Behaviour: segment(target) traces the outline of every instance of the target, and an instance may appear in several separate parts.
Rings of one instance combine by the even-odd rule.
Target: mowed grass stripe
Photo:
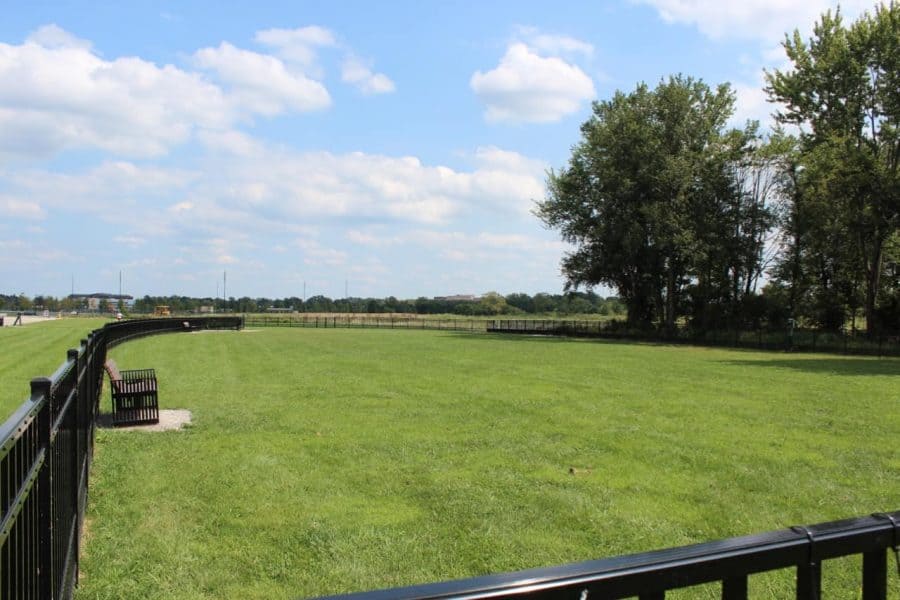
[[[898,508],[900,460],[892,442],[900,431],[900,361],[456,333],[362,330],[268,329],[260,331],[183,334],[147,338],[113,350],[121,368],[156,367],[162,408],[191,408],[196,423],[188,432],[157,434],[104,431],[99,433],[79,598],[288,598],[454,578],[622,554]],[[825,578],[834,597],[854,596],[859,575],[851,559]],[[751,593],[789,595],[791,573],[751,578]],[[712,588],[682,596],[715,595]]]
[[[0,327],[0,421],[7,418],[30,396],[30,380],[34,377],[51,375],[66,359],[66,351],[71,348],[78,348],[81,340],[92,330],[100,327],[110,320],[99,318],[75,318],[32,323],[24,326],[10,327]],[[7,316],[7,321],[15,318]]]

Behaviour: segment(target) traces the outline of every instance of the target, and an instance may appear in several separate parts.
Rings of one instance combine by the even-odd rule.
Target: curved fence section
[[[486,331],[492,333],[560,336],[691,344],[702,346],[718,346],[751,349],[889,356],[900,356],[900,334],[884,332],[871,336],[864,333],[833,332],[810,329],[770,330],[695,330],[685,327],[679,327],[670,331],[654,329],[640,329],[630,328],[624,323],[617,321],[588,320],[494,319],[487,322]]]
[[[591,598],[616,599],[620,598],[663,599],[668,591],[721,581],[721,598],[728,600],[746,600],[748,596],[748,576],[757,573],[791,567],[796,568],[796,597],[801,600],[819,600],[822,596],[822,562],[828,559],[861,554],[863,558],[860,584],[862,600],[883,600],[887,598],[887,548],[897,549],[900,537],[900,512],[896,512],[809,526],[799,526],[772,532],[644,553],[546,568],[460,580],[328,597],[329,600],[434,600],[454,598],[496,600],[525,598],[585,600]]]
[[[730,347],[750,349],[786,351],[836,353],[854,355],[900,356],[900,332],[881,332],[877,335],[868,335],[864,332],[828,331],[801,328],[786,330],[714,330],[697,330],[682,326],[669,330],[631,328],[625,323],[617,320],[537,319],[438,318],[433,316],[352,314],[248,314],[243,317],[247,327],[354,328],[455,331],[460,332],[541,335],[610,339],[615,340]]]
[[[107,350],[120,343],[148,335],[207,329],[241,329],[241,317],[215,317],[211,318],[155,319],[112,323],[90,333],[77,349],[69,350],[65,361],[50,377],[39,377],[31,380],[31,395],[0,428],[0,599],[71,599],[77,577],[80,539],[87,496],[89,474]]]
[[[407,315],[396,315],[374,316],[367,314],[339,314],[329,315],[300,313],[284,315],[244,315],[246,327],[279,327],[328,328],[399,329],[416,330],[441,330],[484,333],[489,322],[484,319],[474,319],[452,318],[448,319],[432,318],[423,318]]]

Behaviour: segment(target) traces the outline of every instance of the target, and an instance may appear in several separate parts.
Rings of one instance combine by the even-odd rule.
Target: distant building
[[[434,300],[442,301],[459,302],[476,302],[481,300],[481,297],[479,296],[468,294],[458,294],[460,295],[444,296],[438,297],[434,297]]]
[[[120,300],[126,307],[131,308],[134,303],[134,298],[129,295],[123,295],[104,293],[94,293],[92,294],[70,294],[68,298],[75,301],[86,301],[88,310],[95,311],[107,310],[115,312]]]

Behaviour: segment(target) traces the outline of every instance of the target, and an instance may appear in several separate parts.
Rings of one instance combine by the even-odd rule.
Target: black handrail
[[[666,591],[718,581],[722,582],[722,597],[729,600],[747,599],[747,577],[755,573],[793,567],[797,568],[797,599],[818,600],[821,596],[821,561],[842,556],[863,554],[862,599],[867,600],[885,599],[887,587],[887,548],[896,548],[900,540],[900,512],[889,513],[832,522],[649,552],[558,566],[435,583],[324,597],[320,600],[368,600],[511,599],[515,598],[570,599],[664,598]]]

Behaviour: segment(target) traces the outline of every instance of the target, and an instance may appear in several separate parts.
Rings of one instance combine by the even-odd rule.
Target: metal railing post
[[[44,452],[44,462],[39,471],[37,480],[38,508],[38,566],[39,598],[50,600],[54,598],[54,581],[52,553],[53,541],[52,510],[52,453],[50,449],[50,439],[52,424],[52,419],[50,398],[52,381],[46,377],[36,377],[31,380],[31,402],[38,402],[43,398],[45,402],[38,415],[37,419],[39,452]]]
[[[862,600],[887,600],[887,552],[884,548],[863,553]]]

